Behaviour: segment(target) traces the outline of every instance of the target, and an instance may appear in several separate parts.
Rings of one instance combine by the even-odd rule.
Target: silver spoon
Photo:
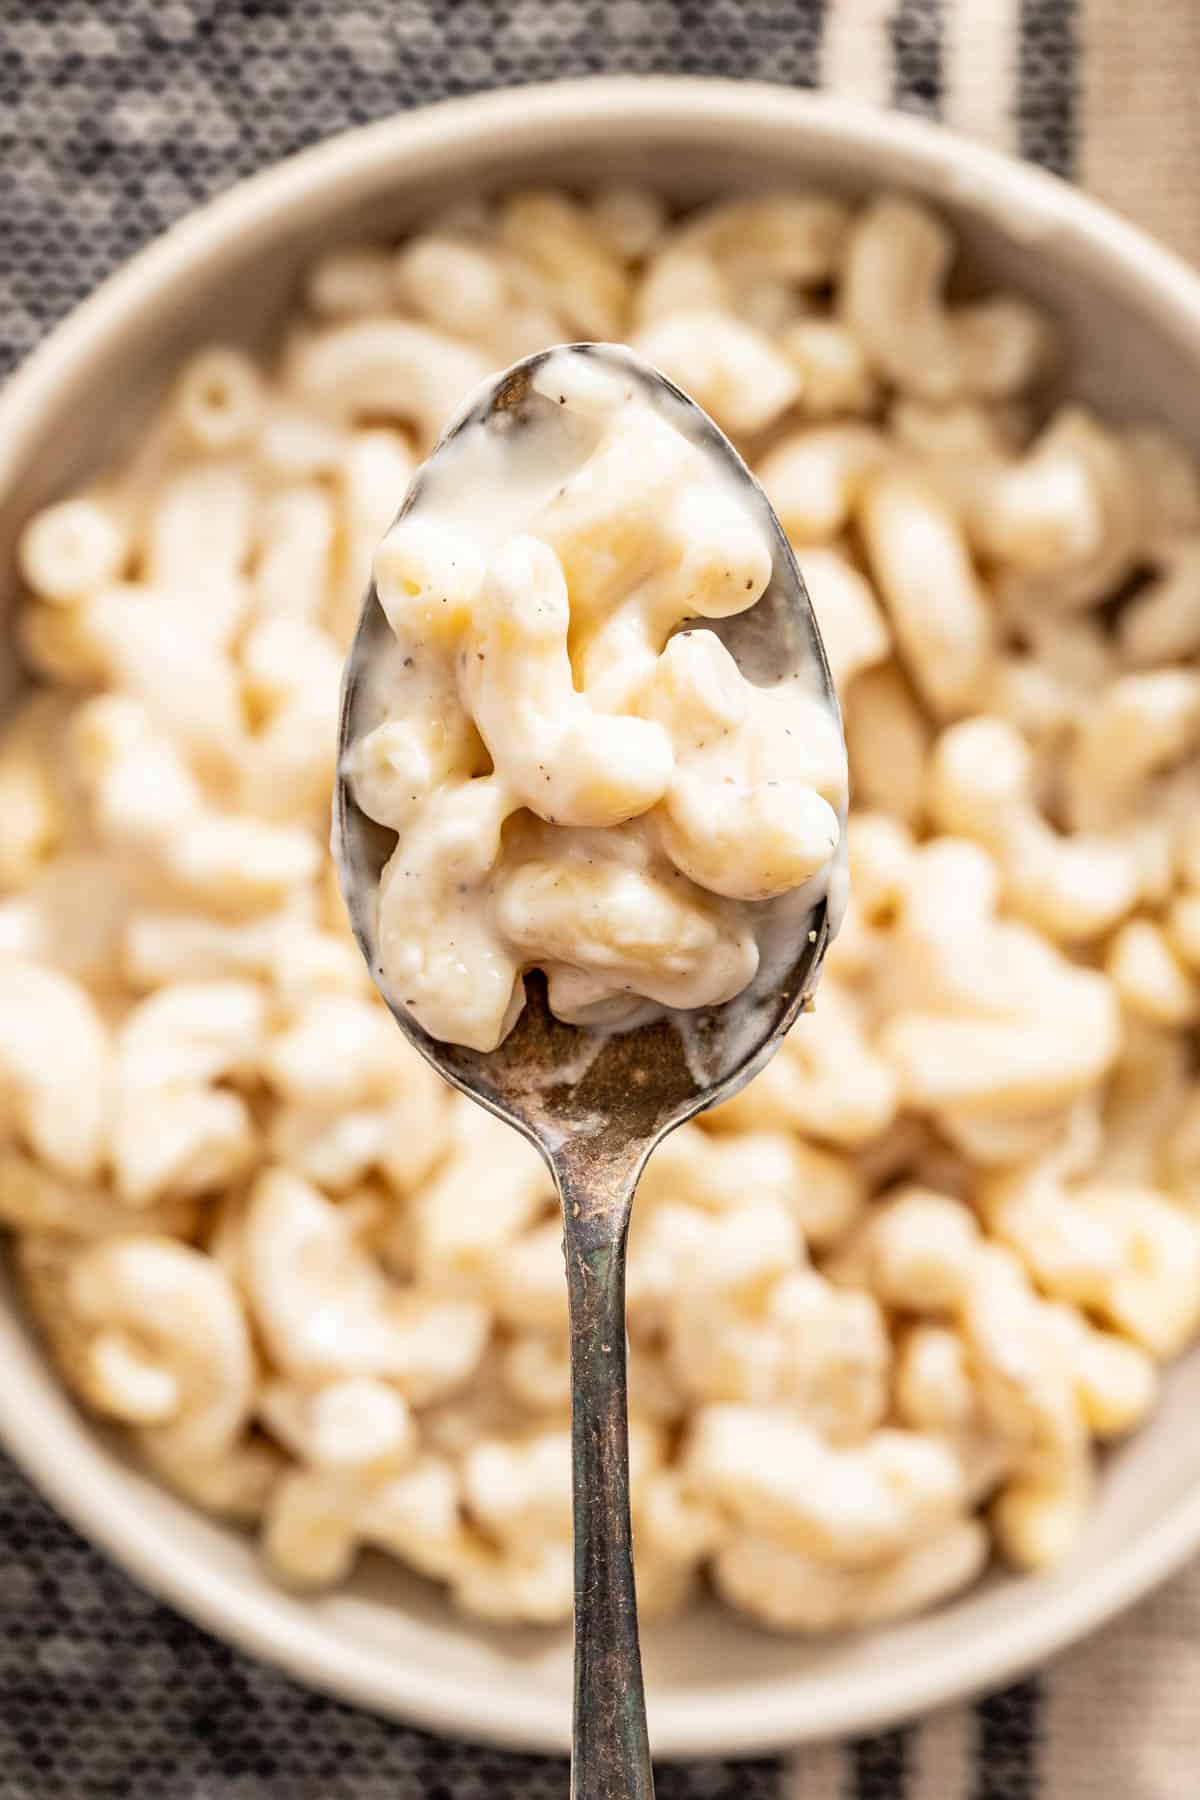
[[[427,1035],[383,981],[375,946],[375,904],[380,875],[397,839],[360,811],[341,772],[346,751],[360,734],[365,670],[390,634],[372,582],[349,655],[342,693],[333,843],[342,889],[356,935],[381,992],[408,1039],[448,1081],[521,1132],[539,1150],[552,1172],[562,1203],[570,1326],[574,1515],[575,1653],[572,1777],[573,1800],[651,1800],[653,1793],[632,1566],[626,1404],[625,1251],[633,1194],[647,1158],[666,1133],[745,1084],[770,1056],[814,990],[838,904],[836,893],[791,896],[763,904],[775,909],[773,946],[747,996],[689,1015],[685,1036],[670,1017],[615,1033],[564,1024],[550,1014],[540,971],[527,977],[527,1005],[500,1048],[484,1054]],[[699,408],[662,376],[614,345],[570,345],[571,354],[601,359],[636,377],[650,397],[742,482],[773,547],[773,570],[768,589],[749,612],[703,625],[717,630],[747,678],[767,686],[804,669],[816,681],[836,719],[837,704],[811,604],[789,544],[760,487],[726,438]],[[430,462],[463,431],[514,430],[547,405],[530,383],[548,351],[520,361],[478,394],[433,450]],[[421,506],[423,470],[417,470],[400,512]]]

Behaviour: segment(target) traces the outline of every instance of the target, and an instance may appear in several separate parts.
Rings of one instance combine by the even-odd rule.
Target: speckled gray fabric
[[[270,161],[335,131],[419,103],[489,86],[605,71],[710,73],[813,86],[822,79],[822,52],[838,0],[526,0],[494,5],[463,0],[0,0],[0,372],[10,367],[116,264],[196,203]],[[373,1719],[313,1694],[213,1641],[146,1596],[64,1526],[0,1457],[0,1800],[539,1800],[566,1795],[565,1764],[463,1747]],[[1022,0],[1012,110],[1022,149],[1065,173],[1071,164],[1074,104],[1071,0]],[[946,0],[861,4],[865,29],[885,32],[892,102],[936,117],[942,102]],[[1033,1794],[1039,1688],[1027,1682],[977,1710],[971,1780],[979,1800],[1022,1800]],[[912,1761],[912,1734],[896,1731],[847,1747],[833,1782],[842,1800],[901,1800]],[[780,1762],[663,1769],[658,1800],[768,1800],[792,1781]]]
[[[563,1800],[568,1785],[565,1761],[517,1756],[455,1744],[382,1721],[302,1689],[268,1667],[232,1652],[147,1596],[62,1524],[7,1463],[0,1466],[0,1800]],[[659,1774],[657,1800],[775,1800],[779,1771],[770,1762],[667,1768]]]

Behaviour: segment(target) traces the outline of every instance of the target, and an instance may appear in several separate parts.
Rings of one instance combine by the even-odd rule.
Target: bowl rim
[[[831,96],[769,84],[713,78],[597,76],[498,90],[442,102],[338,134],[239,182],[155,238],[70,313],[31,354],[0,390],[0,499],[43,416],[141,311],[157,310],[224,238],[239,238],[320,191],[328,202],[408,159],[425,163],[469,143],[553,133],[563,140],[583,124],[679,132],[744,127],[748,120],[798,133],[813,150],[854,147],[867,156],[896,159],[901,187],[916,179],[928,190],[1000,217],[1021,237],[1063,232],[1122,270],[1167,326],[1191,337],[1200,360],[1200,276],[1136,227],[1053,175],[923,120]],[[568,1745],[565,1710],[554,1696],[480,1680],[469,1686],[378,1653],[338,1645],[336,1659],[312,1612],[313,1626],[212,1567],[202,1550],[180,1547],[167,1523],[130,1507],[124,1479],[103,1455],[94,1428],[69,1402],[55,1406],[49,1362],[11,1308],[0,1307],[0,1357],[10,1374],[0,1385],[0,1443],[66,1520],[150,1590],[212,1633],[320,1690],[426,1729],[526,1750],[560,1752]],[[1112,1618],[1173,1572],[1200,1546],[1199,1487],[1146,1532],[1127,1541],[1088,1577],[972,1640],[953,1637],[914,1666],[894,1667],[830,1686],[803,1672],[731,1699],[722,1690],[650,1697],[655,1754],[667,1758],[751,1754],[879,1728],[1012,1680]]]

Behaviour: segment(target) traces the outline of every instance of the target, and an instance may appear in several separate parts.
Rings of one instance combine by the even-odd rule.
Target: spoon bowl
[[[391,635],[372,580],[347,660],[340,715],[333,848],[351,924],[380,992],[408,1039],[446,1079],[522,1132],[546,1155],[568,1136],[602,1136],[608,1122],[619,1120],[619,1132],[654,1141],[692,1115],[730,1096],[754,1076],[795,1021],[815,986],[839,904],[837,894],[816,894],[810,905],[776,904],[787,936],[753,982],[743,1030],[725,1030],[731,1002],[689,1013],[686,1044],[672,1015],[626,1029],[562,1023],[547,1009],[545,981],[536,970],[526,978],[527,1003],[512,1031],[494,1051],[480,1052],[431,1037],[391,991],[383,975],[375,940],[375,901],[381,873],[395,845],[396,835],[361,812],[342,773],[346,753],[364,729],[365,672]],[[753,607],[729,618],[688,621],[718,634],[747,679],[766,687],[806,670],[815,676],[830,712],[839,717],[836,696],[809,596],[789,542],[762,488],[726,436],[684,392],[625,348],[586,342],[563,347],[576,355],[606,363],[635,378],[687,424],[688,434],[742,483],[772,545],[772,574],[767,588]],[[451,423],[410,484],[396,518],[419,506],[427,468],[464,432],[489,428],[501,414],[519,423],[536,410],[552,409],[531,384],[537,368],[560,349],[530,355],[485,385]]]
[[[624,1029],[564,1023],[551,1014],[541,971],[526,975],[526,1005],[500,1047],[485,1053],[432,1037],[389,988],[376,945],[376,896],[397,835],[363,814],[343,773],[347,752],[367,728],[367,673],[391,632],[372,580],[348,659],[342,696],[332,845],[352,925],[379,990],[408,1039],[446,1080],[523,1133],[547,1161],[562,1201],[571,1345],[575,1563],[575,1689],[572,1782],[574,1800],[649,1800],[653,1793],[638,1641],[629,1514],[624,1295],[625,1244],[633,1195],[646,1158],[667,1132],[744,1085],[767,1060],[812,995],[844,890],[845,812],[837,864],[829,880],[767,902],[759,968],[749,987],[732,1001],[683,1014],[667,1013]],[[772,547],[771,580],[754,606],[727,619],[695,621],[720,636],[746,679],[765,687],[806,673],[835,718],[840,715],[809,596],[786,537],[759,484],[722,432],[681,390],[620,346],[578,343],[565,349],[631,375],[656,404],[740,484]],[[474,395],[412,480],[397,517],[419,507],[430,466],[467,431],[514,431],[556,409],[532,384],[537,369],[554,351],[541,352],[513,366]]]

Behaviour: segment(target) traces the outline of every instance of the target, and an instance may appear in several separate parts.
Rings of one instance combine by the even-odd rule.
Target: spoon
[[[623,1031],[565,1024],[549,1013],[541,971],[526,977],[527,1002],[512,1032],[488,1054],[436,1039],[425,1032],[383,981],[375,941],[375,905],[380,876],[397,838],[359,810],[343,773],[345,754],[362,730],[366,670],[391,636],[372,581],[348,658],[342,697],[332,845],[351,922],[374,978],[406,1037],[445,1079],[521,1132],[541,1152],[562,1201],[569,1312],[572,1405],[575,1625],[572,1797],[576,1800],[650,1800],[653,1795],[631,1549],[626,1396],[625,1251],[633,1194],[648,1156],[665,1135],[694,1114],[737,1091],[764,1064],[808,1001],[837,918],[844,863],[821,894],[798,893],[760,904],[776,910],[752,987],[722,1006],[661,1017]],[[601,360],[636,378],[653,402],[740,483],[773,548],[769,586],[751,610],[711,622],[748,679],[765,686],[804,670],[837,719],[837,703],[809,598],[786,537],[755,478],[707,415],[662,376],[616,345],[570,345],[569,354]],[[524,359],[477,392],[414,476],[400,513],[421,505],[424,470],[464,432],[516,429],[546,404],[531,384],[548,351]]]

